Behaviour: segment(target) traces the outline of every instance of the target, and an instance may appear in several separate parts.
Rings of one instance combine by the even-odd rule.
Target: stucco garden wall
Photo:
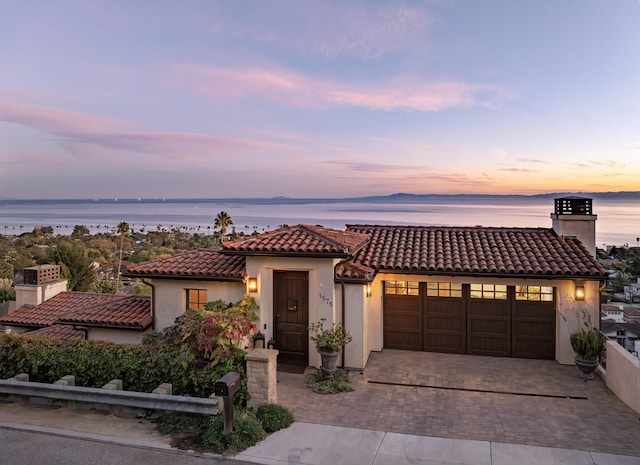
[[[112,342],[118,344],[141,344],[143,337],[148,331],[140,331],[116,329],[100,328],[88,328],[87,337],[88,340],[96,340]]]

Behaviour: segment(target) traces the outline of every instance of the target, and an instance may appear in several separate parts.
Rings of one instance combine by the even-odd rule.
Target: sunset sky
[[[263,1],[0,0],[0,198],[310,197],[345,197],[399,193],[521,193],[640,190],[640,0],[585,0]]]

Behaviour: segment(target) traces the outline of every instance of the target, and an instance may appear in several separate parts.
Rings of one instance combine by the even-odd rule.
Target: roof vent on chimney
[[[592,200],[593,199],[575,196],[571,196],[567,197],[559,198],[554,199],[555,207],[555,214],[560,215],[592,215]]]
[[[24,269],[24,284],[38,285],[59,280],[60,278],[60,265],[40,265],[38,266],[29,267]]]

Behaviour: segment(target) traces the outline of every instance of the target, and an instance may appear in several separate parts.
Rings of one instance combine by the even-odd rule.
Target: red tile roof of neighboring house
[[[107,294],[95,294],[79,292],[62,292],[36,306],[22,306],[7,316],[0,318],[0,323],[10,326],[35,327],[44,327],[59,323],[131,328],[143,330],[152,324],[150,298],[143,296]]]
[[[217,251],[205,249],[198,249],[169,257],[129,266],[123,275],[133,277],[169,277],[176,279],[219,280],[228,281],[241,281],[245,275],[245,258],[241,256],[225,255]]]
[[[75,324],[87,326],[114,327],[124,327],[141,330],[148,328],[152,323],[150,298],[145,296],[127,296],[127,298],[120,300],[107,303],[103,305],[98,305],[92,308],[86,308],[80,309],[66,313],[58,319],[58,323],[67,324]]]
[[[356,254],[353,263],[373,268],[379,271],[389,271],[448,275],[453,274],[506,276],[593,277],[602,278],[608,276],[607,272],[578,240],[558,236],[552,229],[542,228],[441,227],[354,225],[349,225],[348,230],[371,236],[369,243]]]
[[[67,325],[54,324],[54,325],[23,333],[21,335],[29,337],[42,337],[50,339],[68,340],[71,339],[84,339],[85,335],[84,330],[76,329],[73,326]]]
[[[223,251],[227,253],[242,253],[248,255],[277,255],[346,258],[361,248],[370,239],[367,235],[352,231],[347,231],[310,225],[299,225],[279,229],[223,243]]]

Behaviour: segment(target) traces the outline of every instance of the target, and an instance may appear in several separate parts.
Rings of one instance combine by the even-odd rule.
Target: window
[[[207,290],[203,289],[186,289],[186,308],[189,309],[202,310],[207,302]]]
[[[435,282],[428,282],[427,285],[427,296],[448,297],[462,297],[462,283]]]
[[[395,281],[385,281],[385,294],[392,295],[419,295],[419,282]]]
[[[470,284],[470,294],[471,298],[481,299],[502,300],[507,300],[507,285],[483,284]]]
[[[516,300],[539,301],[552,302],[553,300],[554,288],[550,286],[516,286]]]

